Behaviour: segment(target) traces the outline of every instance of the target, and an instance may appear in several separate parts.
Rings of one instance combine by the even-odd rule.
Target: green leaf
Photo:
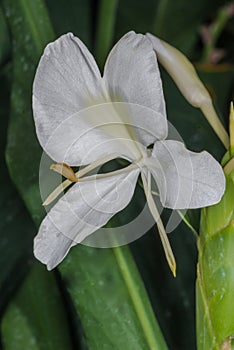
[[[147,295],[128,248],[106,249],[87,248],[80,246],[74,248],[60,267],[61,272],[65,285],[68,289],[77,314],[79,315],[87,342],[90,349],[99,349],[107,344],[117,349],[146,349],[150,348],[162,350],[167,348],[160,331],[151,308]],[[20,0],[16,1],[4,0],[5,8],[10,5],[10,21],[11,29],[14,40],[14,81],[12,99],[12,111],[8,139],[7,159],[11,174],[35,222],[39,224],[43,216],[37,181],[37,176],[41,151],[36,141],[31,110],[31,87],[36,65],[43,46],[53,37],[42,2],[38,0],[34,2]],[[21,18],[20,31],[15,18]],[[29,44],[24,46],[26,34],[29,38]],[[25,72],[21,62],[22,57],[25,65]],[[121,336],[117,330],[121,328]],[[43,30],[43,38],[41,34]]]
[[[31,111],[31,86],[36,64],[35,56],[39,57],[47,36],[49,37],[52,33],[47,22],[45,9],[40,1],[7,1],[3,2],[5,12],[8,16],[13,38],[13,82],[11,98],[11,118],[8,133],[7,159],[12,178],[24,198],[30,198],[30,202],[25,201],[29,208],[37,208],[34,212],[34,221],[39,220],[42,212],[40,202],[36,203],[33,201],[40,200],[39,191],[37,183],[37,168],[40,157],[40,148],[33,137],[34,133]],[[50,319],[51,324],[48,328],[50,335],[44,341],[44,349],[48,349],[52,341],[67,345],[61,349],[71,349],[71,343],[62,302],[56,295],[60,295],[53,274],[47,276],[43,268],[43,273],[36,271],[21,289],[20,296],[17,300],[17,309],[27,303],[35,313],[31,314],[31,323],[41,318],[41,324],[43,319]],[[30,249],[30,256],[32,252],[32,236],[28,234],[29,229],[31,234],[35,231],[34,226],[26,215],[24,208],[12,189],[8,190],[6,185],[6,191],[3,191],[5,221],[5,228],[8,220],[7,228],[11,232],[5,243],[6,255],[3,253],[1,263],[6,263],[4,270],[12,274],[18,270],[11,267],[12,263],[18,264],[22,268],[24,260],[29,258],[24,249]],[[16,339],[19,331],[15,324],[13,329],[11,320],[5,316],[3,334],[5,341],[5,347],[12,346],[12,338]],[[8,282],[19,278],[21,274],[8,278]],[[26,342],[30,340],[30,331],[27,327],[25,331],[29,338],[25,339]],[[30,299],[29,288],[36,297]],[[15,308],[10,306],[10,314],[15,312]],[[50,297],[54,297],[55,306],[51,301]],[[46,301],[42,294],[48,294]],[[21,322],[21,316],[14,323]],[[5,241],[0,241],[3,249]],[[37,22],[32,21],[35,17]],[[22,349],[26,348],[22,344]],[[42,28],[39,32],[40,25]]]
[[[56,284],[54,273],[48,273],[43,265],[35,264],[34,265],[19,291],[12,302],[9,306],[3,318],[2,325],[3,344],[5,350],[15,350],[17,345],[17,350],[23,350],[27,349],[34,350],[52,350],[54,349],[63,350],[73,349],[67,325],[66,319],[64,319],[65,312],[59,291]]]
[[[10,66],[0,74],[0,84],[5,88],[0,90],[0,98],[1,102],[0,117],[1,121],[0,138],[0,190],[1,194],[0,201],[0,230],[1,234],[0,239],[0,308],[1,312],[6,305],[12,292],[16,289],[21,279],[24,275],[28,268],[27,259],[33,255],[31,251],[33,234],[35,231],[35,227],[31,219],[26,210],[22,200],[20,198],[10,178],[5,161],[5,155],[4,153],[6,141],[6,135],[8,120],[10,92],[9,84],[10,86]]]
[[[29,210],[34,213],[33,218],[35,222],[39,223],[44,211],[42,206],[37,204],[41,202],[38,184],[38,171],[40,160],[41,151],[38,142],[35,142],[36,138],[32,117],[31,99],[32,93],[32,84],[37,62],[46,44],[53,39],[53,33],[42,1],[36,0],[32,2],[25,0],[19,0],[15,1],[5,0],[3,2],[5,13],[8,17],[13,41],[13,81],[11,99],[11,119],[9,125],[7,151],[6,156],[9,169],[13,181],[17,181],[17,187]],[[23,129],[26,133],[18,132]],[[14,151],[18,148],[18,153]],[[27,176],[24,175],[27,171]]]
[[[60,267],[60,271],[69,291],[76,308],[79,312],[87,342],[88,348],[94,350],[99,350],[101,343],[103,349],[154,349],[158,349],[162,350],[167,348],[157,324],[146,293],[140,277],[128,248],[128,247],[109,249],[100,249],[80,246],[73,249]]]
[[[10,39],[6,21],[0,4],[0,66],[5,62],[10,55]]]
[[[194,288],[196,273],[196,266],[197,256],[195,240],[192,234],[183,223],[176,230],[169,234],[171,244],[177,263],[177,275],[174,279],[169,271],[156,227],[153,227],[150,232],[135,242],[131,245],[136,261],[148,291],[152,305],[166,339],[169,349],[186,349],[195,350],[195,317],[194,313],[195,303],[194,304],[195,296]]]

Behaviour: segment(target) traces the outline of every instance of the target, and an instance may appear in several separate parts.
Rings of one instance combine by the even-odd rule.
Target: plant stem
[[[225,5],[219,9],[217,16],[214,22],[211,24],[210,29],[210,40],[208,40],[205,44],[203,54],[202,62],[206,64],[206,63],[210,63],[210,57],[216,46],[218,40],[226,24],[232,15],[230,14],[228,9],[228,5]]]
[[[160,0],[158,3],[156,15],[154,21],[153,27],[153,31],[156,35],[160,37],[163,36],[163,32],[165,23],[165,14],[169,5],[169,4],[168,0]]]
[[[233,102],[231,102],[230,109],[229,124],[230,140],[230,156],[233,157],[234,157],[234,111]]]

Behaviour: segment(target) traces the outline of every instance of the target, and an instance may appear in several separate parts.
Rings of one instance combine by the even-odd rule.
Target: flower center
[[[148,155],[141,157],[133,162],[132,164],[136,164],[140,169],[147,167],[147,161],[149,157]]]

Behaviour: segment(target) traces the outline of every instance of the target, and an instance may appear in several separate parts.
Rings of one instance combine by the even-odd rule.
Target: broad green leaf
[[[4,63],[7,58],[9,58],[10,52],[10,38],[7,26],[6,20],[3,13],[1,5],[0,6],[0,66]]]
[[[67,287],[76,312],[80,318],[89,349],[103,349],[106,343],[117,349],[138,349],[158,349],[162,350],[167,348],[156,321],[142,283],[128,248],[120,248],[115,250],[109,249],[104,250],[77,246],[72,251],[60,267],[64,283]],[[14,80],[12,100],[12,112],[8,138],[7,159],[11,174],[35,222],[39,224],[43,216],[37,181],[37,175],[41,151],[38,146],[35,135],[31,110],[31,85],[35,70],[42,48],[53,36],[41,1],[16,1],[4,0],[5,7],[10,5],[11,13],[10,21],[11,29],[15,44],[14,55]],[[25,76],[24,68],[19,61],[23,56],[27,75]],[[20,32],[15,19],[21,17],[21,25]],[[26,32],[30,39],[28,46],[24,45]],[[117,330],[121,328],[121,336]],[[30,150],[26,154],[25,150]],[[78,292],[83,290],[83,294]]]
[[[195,239],[183,223],[176,230],[169,234],[169,238],[177,263],[177,275],[174,279],[168,270],[164,254],[157,231],[155,227],[147,234],[131,245],[137,264],[147,288],[153,307],[170,349],[195,350],[195,317],[194,313],[195,303],[194,304],[195,296],[194,288],[196,273],[196,264],[197,256]]]
[[[0,199],[0,269],[0,310],[2,311],[6,305],[12,293],[17,287],[28,268],[28,260],[32,255],[31,251],[33,234],[35,232],[35,228],[31,219],[10,178],[5,161],[5,156],[4,152],[6,143],[6,135],[8,120],[10,92],[9,83],[10,79],[9,69],[5,69],[0,75],[0,84],[5,88],[0,90],[0,98],[1,102],[0,117],[1,121],[0,138],[0,190],[1,194]]]
[[[44,211],[40,204],[40,195],[38,185],[38,170],[41,151],[38,143],[36,139],[32,116],[31,102],[33,77],[35,73],[36,65],[43,50],[46,44],[54,38],[52,30],[42,1],[38,0],[33,1],[21,0],[14,1],[10,0],[4,0],[3,3],[5,13],[9,20],[13,43],[13,81],[11,99],[11,119],[9,125],[7,151],[6,155],[10,173],[13,181],[17,182],[17,187],[24,200],[26,205],[33,215],[34,222],[39,223]],[[24,129],[25,133],[19,131]],[[14,152],[18,148],[18,153]],[[27,171],[27,176],[24,175]]]
[[[88,348],[93,350],[106,349],[134,349],[138,350],[149,349],[157,349],[162,350],[167,348],[157,324],[142,282],[128,247],[124,247],[111,249],[102,249],[80,246],[73,249],[63,263],[61,264],[60,271],[76,308],[79,312],[87,342]]]
[[[30,142],[33,138],[33,126],[31,116],[31,90],[32,76],[35,70],[35,62],[33,58],[35,54],[39,55],[39,51],[43,48],[40,37],[44,40],[46,31],[51,32],[44,13],[43,7],[39,1],[35,1],[33,7],[32,2],[22,1],[3,1],[4,11],[8,16],[13,36],[13,88],[11,96],[11,120],[9,126],[7,159],[13,181],[22,184],[16,188],[28,198],[32,199],[30,203],[25,201],[29,208],[34,207],[35,198],[39,197],[39,191],[37,187],[37,172],[32,169],[40,158],[39,148],[36,142]],[[34,226],[26,214],[24,208],[12,189],[8,191],[6,186],[3,192],[4,208],[5,220],[2,225],[9,223],[6,228],[10,230],[10,234],[5,241],[6,256],[0,255],[6,265],[5,270],[9,269],[8,283],[20,277],[17,268],[13,269],[10,264],[19,264],[18,268],[24,266],[23,261],[28,258],[27,252],[30,247],[30,256],[32,252],[32,236],[28,234],[35,232]],[[50,320],[50,337],[44,338],[44,344],[42,349],[47,349],[52,342],[60,342],[67,349],[71,348],[70,337],[67,326],[67,321],[61,300],[55,295],[60,295],[53,274],[43,277],[44,271],[41,275],[39,271],[36,277],[37,283],[33,280],[28,282],[34,290],[35,299],[30,298],[30,309],[35,311],[31,320],[33,322],[39,318]],[[4,326],[5,346],[11,346],[11,338],[17,337],[18,329],[4,319]],[[22,297],[18,300],[17,308],[29,302],[27,284],[21,288]],[[40,296],[47,294],[49,299],[53,296],[57,311],[54,315],[55,308],[48,298],[44,304],[40,304],[40,298],[36,299],[36,292]],[[39,204],[34,214],[34,221],[39,220],[41,210]],[[29,337],[26,341],[30,340],[30,330],[25,331]],[[38,24],[32,21],[33,16],[37,18]],[[38,29],[41,24],[43,30],[38,34]],[[19,150],[18,155],[13,152],[14,148]],[[11,259],[11,255],[15,255],[8,264],[7,259]],[[37,339],[39,347],[42,341]],[[19,124],[24,132],[20,132]],[[18,273],[14,278],[13,273]],[[5,242],[1,240],[3,247]],[[14,118],[15,124],[11,123]],[[30,197],[30,193],[35,195]],[[15,307],[10,306],[11,310]]]
[[[60,293],[56,285],[55,274],[47,272],[44,266],[38,263],[34,265],[14,299],[10,304],[4,316],[2,323],[2,331],[4,350],[23,350],[27,349],[34,350],[52,350],[56,349],[61,350],[68,350],[73,348],[69,332],[67,326],[63,304]]]

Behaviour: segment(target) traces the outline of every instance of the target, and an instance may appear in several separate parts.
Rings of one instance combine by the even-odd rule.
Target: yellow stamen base
[[[77,176],[76,175],[71,167],[65,163],[55,163],[57,164],[52,164],[50,167],[50,169],[60,174],[72,182],[77,182],[78,180]]]

